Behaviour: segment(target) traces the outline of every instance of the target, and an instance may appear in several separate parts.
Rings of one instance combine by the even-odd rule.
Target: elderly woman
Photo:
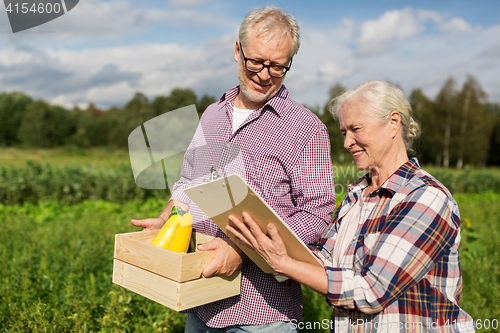
[[[269,224],[266,236],[248,214],[243,214],[242,220],[235,216],[230,217],[235,227],[227,227],[242,243],[255,249],[278,272],[306,285],[325,296],[332,306],[336,332],[474,332],[473,320],[458,304],[462,286],[458,249],[460,238],[460,219],[457,204],[444,185],[420,168],[417,159],[408,157],[412,140],[419,132],[418,124],[411,118],[411,107],[401,90],[387,82],[368,81],[344,93],[330,102],[332,115],[338,118],[345,148],[351,153],[358,169],[370,172],[350,185],[346,196],[337,210],[332,223],[312,250],[322,260],[324,268],[291,259],[275,227]]]

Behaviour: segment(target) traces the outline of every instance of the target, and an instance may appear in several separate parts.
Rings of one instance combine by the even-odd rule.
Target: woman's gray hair
[[[379,118],[384,123],[388,123],[391,112],[395,110],[399,112],[401,116],[401,122],[403,126],[403,138],[406,148],[409,153],[414,153],[412,145],[414,139],[420,135],[420,127],[416,121],[412,118],[412,109],[408,100],[399,88],[389,83],[375,80],[371,80],[356,86],[330,101],[328,107],[334,118],[338,119],[341,110],[345,103],[350,102],[355,102],[367,112]]]
[[[248,41],[248,36],[253,28],[259,23],[257,35],[267,34],[270,38],[276,36],[282,39],[288,36],[292,39],[292,46],[290,58],[294,56],[298,51],[300,44],[299,26],[296,20],[291,14],[287,14],[283,9],[275,6],[265,6],[265,7],[251,11],[247,14],[240,26],[239,33],[239,40],[242,45],[246,45]]]

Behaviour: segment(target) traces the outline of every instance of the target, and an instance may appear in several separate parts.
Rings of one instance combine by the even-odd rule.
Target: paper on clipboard
[[[250,214],[254,220],[258,223],[264,233],[267,233],[267,224],[272,223],[275,225],[286,246],[288,255],[293,259],[305,262],[322,267],[321,263],[307,247],[281,219],[266,202],[261,199],[259,195],[252,190],[238,174],[233,174],[228,176],[219,178],[184,190],[185,194],[215,223],[230,239],[234,239],[234,235],[230,233],[226,233],[226,225],[231,223],[228,218],[230,214],[241,217],[244,211]],[[236,243],[245,254],[266,273],[277,274],[258,253],[251,249],[243,245]]]

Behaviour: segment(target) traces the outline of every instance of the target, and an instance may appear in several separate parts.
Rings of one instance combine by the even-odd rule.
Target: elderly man
[[[234,54],[240,84],[223,94],[219,101],[209,106],[203,114],[189,149],[185,155],[181,178],[174,186],[170,200],[158,218],[131,221],[135,225],[150,229],[159,229],[165,223],[172,209],[176,205],[193,213],[197,208],[182,191],[187,188],[199,183],[200,175],[207,175],[214,170],[221,173],[236,172],[269,204],[306,245],[316,241],[330,222],[335,206],[335,199],[328,133],[325,125],[311,112],[291,99],[283,81],[292,64],[292,57],[297,53],[299,46],[299,28],[296,20],[278,7],[267,6],[248,13],[241,25],[235,47]],[[201,246],[200,250],[215,250],[215,259],[204,269],[203,276],[221,275],[230,276],[240,265],[242,272],[241,294],[236,296],[195,308],[186,317],[186,332],[294,332],[290,320],[300,321],[302,316],[302,298],[300,285],[291,281],[280,282],[271,274],[266,274],[242,253],[207,216],[194,222],[194,230],[217,237],[214,240]],[[226,145],[232,150],[235,146],[238,153],[227,161],[221,162]],[[218,154],[212,154],[212,150],[219,150]]]

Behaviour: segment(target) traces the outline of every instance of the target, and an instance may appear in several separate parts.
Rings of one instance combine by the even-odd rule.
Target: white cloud
[[[489,58],[500,58],[500,44],[496,44],[489,47],[483,51],[481,52],[480,57]]]
[[[417,18],[414,11],[409,8],[402,10],[395,10],[387,12],[378,19],[376,20],[369,20],[362,24],[360,33],[359,42],[362,43],[381,42],[395,40],[404,40],[414,36],[423,30],[422,23]]]
[[[10,90],[21,90],[36,98],[42,98],[65,106],[88,102],[93,102],[100,106],[121,105],[131,98],[135,92],[140,91],[151,97],[158,95],[168,95],[172,89],[177,87],[190,88],[200,92],[218,96],[224,91],[237,83],[235,62],[232,56],[236,34],[228,34],[204,44],[186,46],[175,44],[150,43],[122,46],[79,50],[57,49],[12,49],[0,50],[0,85],[10,87]]]
[[[394,10],[386,12],[376,20],[369,20],[361,24],[356,55],[368,55],[382,53],[392,50],[393,43],[397,41],[403,41],[415,36],[424,30],[424,21],[430,17],[429,13],[421,13],[420,15],[411,8],[407,8],[402,10]]]
[[[313,106],[326,104],[329,87],[338,82],[349,88],[368,79],[390,80],[401,85],[407,94],[419,87],[432,99],[449,76],[454,76],[460,84],[469,73],[476,77],[492,101],[500,102],[500,80],[499,45],[500,25],[487,28],[473,27],[462,18],[449,18],[438,12],[407,8],[402,10],[391,10],[375,19],[359,22],[349,19],[344,19],[325,29],[309,25],[301,25],[301,47],[284,82],[296,101]],[[198,95],[209,94],[217,98],[225,91],[237,83],[236,66],[232,56],[237,33],[234,23],[225,34],[202,43],[143,42],[136,44],[72,49],[57,44],[38,48],[27,43],[5,44],[0,49],[0,86],[9,91],[20,90],[31,96],[67,106],[92,102],[100,106],[123,105],[139,90],[148,96],[167,95],[175,87],[192,88]],[[79,3],[88,15],[93,12],[88,6],[94,4],[107,13],[87,21],[78,17],[77,28],[68,23],[58,23],[60,28],[82,30],[81,34],[97,40],[100,29],[107,26],[114,31],[108,36],[124,36],[152,23],[141,21],[141,15],[149,18],[150,9],[133,10],[133,15],[126,17],[131,5],[121,0],[106,2],[88,0]],[[169,15],[166,7],[150,17],[158,22]],[[130,26],[130,30],[123,34],[121,27]],[[97,26],[87,31],[87,25]],[[67,35],[74,37],[78,33],[72,32]]]
[[[444,20],[441,14],[437,12],[428,10],[417,10],[416,13],[417,16],[420,21],[424,22],[428,21],[432,21],[436,23],[440,23]]]
[[[355,27],[356,24],[355,21],[345,18],[344,17],[341,21],[343,27],[347,28],[347,29]]]
[[[442,14],[437,12],[407,9],[387,12],[377,19],[353,24],[341,24],[339,28],[326,32],[316,30],[311,27],[304,29],[303,38],[304,42],[293,70],[284,82],[291,91],[293,97],[309,105],[325,104],[328,88],[338,82],[348,88],[370,79],[388,80],[402,86],[406,94],[410,94],[413,89],[420,88],[431,98],[435,96],[446,80],[452,75],[461,85],[465,80],[467,75],[471,74],[477,78],[492,101],[500,102],[500,63],[496,61],[499,53],[498,37],[500,33],[500,25],[486,29],[478,28],[466,28],[472,26],[463,19],[447,18]],[[406,28],[401,33],[391,30],[406,24]]]
[[[469,31],[472,29],[471,25],[463,19],[461,18],[456,17],[447,21],[440,25],[441,30],[446,32],[461,33]]]
[[[94,42],[100,40],[110,40],[117,41],[124,37],[130,37],[147,31],[156,25],[180,28],[210,26],[219,26],[227,24],[228,20],[220,15],[215,13],[199,11],[195,9],[179,7],[164,7],[158,8],[142,6],[133,6],[130,1],[122,0],[105,1],[95,0],[87,0],[79,2],[75,9],[60,17],[43,25],[28,30],[9,37],[11,42],[22,38],[26,40],[57,40],[75,44],[82,39],[90,40]]]

